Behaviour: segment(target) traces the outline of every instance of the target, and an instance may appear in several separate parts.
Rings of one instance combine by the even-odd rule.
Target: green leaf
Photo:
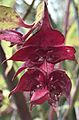
[[[20,23],[20,19],[21,19],[18,15],[13,9],[9,7],[3,6],[0,5],[0,30],[4,30],[8,29],[11,30],[9,29],[14,29],[18,28]]]
[[[0,6],[0,28],[1,32],[3,30],[10,30],[15,29],[19,27],[32,28],[34,25],[34,23],[29,25],[29,24],[24,23],[24,22],[21,18],[12,8],[4,6]]]
[[[0,5],[11,7],[13,7],[14,3],[15,5],[15,0],[0,0]]]

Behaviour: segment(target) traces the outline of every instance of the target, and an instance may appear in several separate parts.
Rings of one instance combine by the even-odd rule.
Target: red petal
[[[42,76],[43,74],[40,70],[36,69],[31,69],[26,72],[24,74],[21,78],[19,82],[15,88],[11,91],[10,95],[16,92],[30,91],[35,90],[37,87],[37,85],[40,85],[40,81],[43,79]],[[41,77],[40,78],[40,76],[41,76]]]
[[[59,45],[62,45],[64,42],[64,37],[59,31],[55,30],[53,30],[50,28],[51,29],[46,29],[48,30],[44,31],[40,29],[40,31],[39,31],[27,40],[24,44],[24,46],[31,45],[43,47],[51,47]]]
[[[52,89],[54,94],[56,95],[56,94],[59,95],[61,94],[59,93],[63,94],[61,93],[65,93],[65,95],[69,95],[70,94],[71,86],[71,80],[70,79],[65,72],[66,71],[56,70],[54,71],[50,74],[49,81],[50,81],[49,84],[50,84],[49,89]],[[54,92],[55,92],[56,93],[54,93]]]
[[[44,89],[39,89],[34,92],[32,96],[30,101],[32,105],[41,104],[47,101],[49,97],[48,95],[49,91],[48,90],[43,88]]]
[[[46,72],[48,74],[49,74],[53,71],[54,67],[54,65],[50,63],[47,62],[47,61],[43,61],[45,62],[39,67]]]
[[[4,40],[9,41],[15,44],[22,44],[22,34],[18,32],[11,30],[12,31],[6,30],[2,31],[0,31],[0,40]]]
[[[30,46],[28,47],[24,47],[20,49],[12,55],[13,56],[8,59],[8,60],[19,61],[27,61],[29,57],[31,57],[34,52],[37,48],[37,47]]]
[[[53,47],[51,51],[48,51],[47,56],[47,61],[51,63],[55,64],[64,60],[75,60],[75,49],[73,47],[67,46],[62,46],[60,47]]]
[[[56,107],[58,104],[59,100],[62,95],[64,95],[68,98],[69,98],[71,87],[71,83],[70,79],[64,71],[58,70],[56,70],[52,72],[49,77],[49,81],[48,88],[50,92],[50,97],[48,101],[50,105],[53,105],[51,106]]]
[[[44,26],[44,30],[46,28],[51,28],[49,17],[48,9],[46,3],[44,5],[44,15],[42,29]]]
[[[44,47],[52,47],[58,45],[62,45],[64,43],[65,39],[63,35],[64,34],[60,34],[62,33],[57,30],[53,30],[50,25],[49,17],[47,7],[45,4],[45,12],[44,16],[43,23],[40,30],[26,41],[24,45],[25,46],[29,45],[33,45],[42,47],[46,48]]]

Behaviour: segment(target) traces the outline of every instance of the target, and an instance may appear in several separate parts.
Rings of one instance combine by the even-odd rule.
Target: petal
[[[46,3],[44,3],[44,16],[43,20],[42,29],[44,26],[44,29],[48,28],[46,29],[50,28],[49,29],[51,28],[51,24],[50,23],[48,10]]]
[[[46,47],[51,47],[61,45],[64,43],[65,39],[63,35],[60,31],[52,29],[51,25],[50,24],[48,12],[46,4],[45,3],[45,8],[43,22],[41,27],[39,31],[29,38],[24,44],[24,46],[31,45],[43,47],[45,48]]]
[[[42,104],[48,100],[49,96],[48,93],[49,95],[49,91],[45,88],[46,89],[43,88],[41,89],[39,89],[34,92],[32,96],[30,101],[32,105],[41,104]]]
[[[64,60],[75,60],[75,49],[73,47],[67,46],[62,46],[60,47],[53,47],[52,50],[48,51],[47,56],[47,61],[51,63],[55,64]]]
[[[28,47],[24,47],[20,49],[12,55],[13,56],[8,59],[8,60],[19,61],[27,61],[28,59],[29,58],[30,58],[37,48],[37,47],[30,46]]]
[[[49,74],[53,71],[54,67],[54,65],[50,63],[49,63],[46,61],[44,61],[42,65],[39,67],[46,72],[48,74]]]
[[[65,40],[65,38],[64,38],[63,34],[60,31],[52,29],[51,28],[45,31],[43,34],[43,36],[42,36],[43,38],[42,38],[43,39],[43,42],[41,42],[41,45],[42,47],[53,47],[53,46],[58,46],[63,44]],[[43,31],[40,31],[43,32]],[[44,37],[43,36],[44,36]],[[42,40],[41,40],[42,41]]]
[[[32,63],[37,66],[38,65],[44,64],[43,63],[45,59],[46,53],[46,51],[45,50],[39,47],[35,50],[35,51],[30,58]]]
[[[30,91],[34,90],[33,91],[38,87],[37,85],[41,86],[40,85],[40,82],[43,78],[44,77],[42,72],[40,70],[36,69],[29,69],[28,71],[24,73],[16,87],[12,90],[9,96],[14,93],[17,92]]]
[[[46,3],[45,2],[44,11],[44,17],[42,26],[40,31],[41,31],[43,39],[43,43],[41,43],[41,46],[44,47],[48,47],[48,46],[52,47],[58,45],[62,45],[64,43],[65,39],[63,35],[60,31],[52,29],[51,24],[49,19],[49,15],[48,10]]]
[[[54,30],[50,28],[51,29],[48,29],[44,31],[40,29],[40,31],[39,31],[32,36],[25,42],[23,46],[31,45],[43,47],[51,47],[61,45],[63,44],[65,39],[64,40],[64,36],[61,34],[62,33],[57,30]]]
[[[55,94],[60,95],[60,93],[65,93],[65,95],[69,95],[70,94],[71,86],[71,81],[67,74],[66,75],[65,71],[60,70],[56,70],[54,71],[50,74],[49,81],[50,81],[49,84],[49,89],[52,89],[54,94],[55,91]]]
[[[22,38],[22,34],[18,32],[11,30],[12,31],[6,30],[2,31],[0,31],[0,40],[4,40],[9,41],[15,44],[22,44],[23,39]]]
[[[50,105],[52,105],[54,107],[58,106],[58,104],[60,97],[64,95],[65,96],[68,98],[69,98],[71,87],[71,83],[70,79],[65,72],[66,71],[56,70],[52,72],[49,77],[49,83],[48,87],[50,92],[50,97],[48,101]]]
[[[25,61],[27,65],[27,67],[38,66],[39,67],[42,63],[43,65],[43,63],[45,59],[46,52],[42,49],[36,46],[28,46],[24,47],[20,49],[11,56],[13,57],[11,57],[7,60],[20,61]]]

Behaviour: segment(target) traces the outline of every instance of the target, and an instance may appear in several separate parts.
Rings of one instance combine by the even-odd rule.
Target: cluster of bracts
[[[0,33],[0,38],[3,39],[7,40],[7,39],[14,44],[18,44],[16,45],[21,47],[7,60],[20,61],[24,62],[23,63],[23,64],[18,70],[14,76],[13,80],[19,73],[21,73],[24,69],[25,71],[25,72],[20,79],[20,80],[15,88],[11,91],[10,95],[11,95],[16,92],[23,92],[25,91],[29,93],[30,95],[30,101],[31,107],[38,104],[42,104],[47,101],[53,108],[58,106],[58,103],[61,97],[61,96],[65,96],[68,99],[70,95],[71,85],[71,81],[70,79],[64,70],[59,69],[55,68],[56,64],[61,62],[65,60],[71,60],[75,61],[75,50],[73,47],[64,45],[65,39],[63,35],[60,31],[57,30],[52,28],[50,23],[47,5],[47,4],[44,0],[44,12],[43,16],[40,21],[36,24],[30,25],[25,25],[25,27],[30,28],[29,32],[25,35],[24,35],[20,33],[15,30],[5,30]],[[36,30],[33,35],[32,33]]]

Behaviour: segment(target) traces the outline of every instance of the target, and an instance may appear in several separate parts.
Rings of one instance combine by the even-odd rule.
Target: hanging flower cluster
[[[20,44],[23,46],[11,56],[8,60],[18,61],[22,61],[24,62],[23,64],[18,70],[14,76],[13,80],[20,72],[27,68],[27,70],[22,76],[20,79],[20,80],[16,87],[11,91],[10,95],[16,92],[23,92],[25,91],[30,92],[30,98],[31,108],[35,105],[44,103],[44,102],[48,101],[48,103],[54,107],[56,107],[58,104],[59,99],[64,95],[65,96],[68,98],[70,94],[71,87],[71,83],[70,79],[67,74],[63,70],[55,69],[55,65],[60,62],[66,60],[75,60],[75,49],[72,47],[68,46],[64,46],[65,39],[62,33],[57,30],[53,29],[52,28],[50,24],[47,6],[46,3],[45,1],[44,4],[44,14],[43,18],[37,25],[33,25],[30,31],[24,36],[22,34],[12,30],[8,31],[4,31],[5,34],[0,34],[0,38],[2,38],[3,39],[5,35],[5,39],[7,38],[11,39],[9,41],[19,45]],[[24,40],[36,29],[38,29],[38,31],[33,35],[27,39],[27,41]],[[11,34],[14,37],[10,38]]]

